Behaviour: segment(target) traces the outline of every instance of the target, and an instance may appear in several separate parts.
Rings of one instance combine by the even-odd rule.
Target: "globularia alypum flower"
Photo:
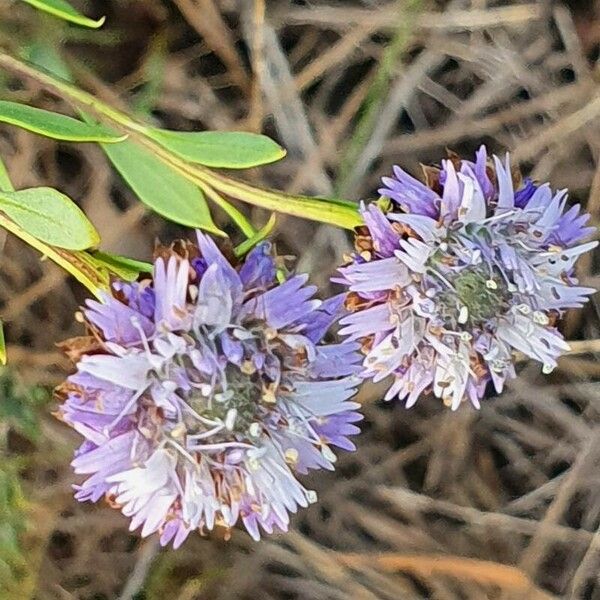
[[[231,528],[240,520],[253,538],[260,538],[259,526],[267,532],[287,529],[289,514],[317,499],[295,476],[310,469],[332,469],[336,458],[330,446],[354,450],[348,436],[358,433],[358,404],[349,401],[355,390],[360,359],[356,343],[326,344],[320,343],[343,303],[342,295],[323,302],[312,299],[316,287],[306,285],[307,276],[297,274],[279,284],[269,242],[258,245],[236,269],[208,237],[198,233],[198,246],[182,243],[158,251],[152,278],[132,284],[117,281],[101,302],[88,301],[83,314],[91,335],[66,342],[64,347],[77,362],[77,370],[59,390],[64,399],[59,416],[86,438],[72,463],[76,473],[89,476],[75,491],[79,501],[96,501],[104,496],[131,519],[132,531],[142,525],[143,537],[159,530],[161,543],[179,546],[193,529],[204,533],[218,525]]]
[[[580,243],[595,230],[585,225],[590,215],[582,214],[578,205],[566,210],[567,190],[553,192],[547,184],[539,185],[511,174],[508,156],[503,164],[496,156],[489,162],[485,147],[480,147],[474,163],[453,157],[442,162],[441,169],[425,167],[426,185],[395,166],[393,178],[383,178],[382,199],[361,209],[365,225],[357,231],[356,251],[341,270],[340,280],[350,291],[346,306],[353,313],[343,319],[341,333],[364,344],[364,376],[378,381],[390,375],[394,378],[385,399],[401,398],[411,407],[423,393],[431,392],[454,410],[467,398],[477,407],[490,380],[498,393],[502,391],[505,380],[515,376],[514,359],[515,350],[541,362],[545,373],[555,368],[559,354],[569,348],[555,325],[565,308],[582,306],[593,289],[577,286],[573,265],[579,256],[595,247],[597,242]]]

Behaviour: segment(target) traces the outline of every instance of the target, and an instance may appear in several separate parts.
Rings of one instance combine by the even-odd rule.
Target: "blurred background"
[[[564,334],[577,343],[553,374],[543,377],[537,364],[521,363],[519,377],[500,398],[490,398],[479,412],[465,406],[453,414],[428,397],[408,412],[398,403],[382,404],[377,388],[362,391],[365,419],[357,453],[341,455],[336,473],[319,473],[305,482],[319,493],[320,501],[294,518],[292,532],[255,543],[239,530],[227,542],[222,535],[192,536],[180,551],[159,551],[154,539],[141,541],[127,530],[127,519],[103,504],[82,506],[72,500],[69,461],[78,437],[50,415],[56,406],[50,392],[70,366],[53,344],[81,331],[73,315],[86,296],[83,289],[13,237],[3,245],[0,274],[0,312],[7,323],[10,368],[0,375],[0,600],[226,600],[378,599],[395,600],[499,600],[600,599],[600,349],[598,298],[565,318]],[[72,3],[91,17],[107,16],[105,27],[93,32],[64,24],[19,2],[0,0],[0,46],[58,72],[70,73],[79,85],[144,120],[177,130],[244,130],[267,133],[288,149],[288,157],[279,164],[241,174],[250,181],[286,190],[358,200],[375,196],[379,179],[396,163],[418,175],[421,163],[438,163],[448,149],[469,157],[482,142],[496,152],[510,151],[514,163],[535,179],[570,189],[571,201],[585,204],[596,225],[600,216],[600,4],[592,0],[523,3],[486,0],[296,0],[83,0]],[[190,233],[147,212],[93,144],[65,145],[0,125],[0,152],[17,187],[51,185],[76,198],[102,235],[104,249],[148,260],[157,237],[165,241]],[[298,256],[298,269],[310,271],[322,290],[351,242],[347,233],[289,217],[280,217],[276,236],[279,252]],[[0,73],[0,97],[70,114],[73,109],[32,82]],[[592,256],[579,264],[583,285],[600,284]],[[257,226],[269,215],[245,206]]]

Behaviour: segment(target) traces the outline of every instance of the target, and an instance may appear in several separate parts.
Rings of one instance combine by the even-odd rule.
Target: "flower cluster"
[[[181,545],[191,531],[206,532],[218,525],[230,528],[240,521],[255,540],[261,531],[286,530],[290,513],[315,501],[315,495],[295,478],[311,469],[332,469],[336,458],[331,447],[355,449],[348,436],[358,433],[356,403],[349,401],[355,390],[361,360],[356,343],[322,344],[322,339],[336,319],[345,297],[338,296],[321,303],[313,298],[316,288],[306,285],[306,275],[291,276],[280,283],[270,244],[261,243],[235,268],[208,237],[198,233],[198,245],[181,243],[158,252],[152,277],[135,283],[116,282],[101,302],[89,301],[83,313],[90,335],[65,342],[64,348],[77,363],[77,370],[59,390],[64,399],[59,416],[86,438],[72,463],[76,473],[88,476],[75,490],[80,501],[95,501],[105,497],[131,519],[131,530],[141,527],[143,536],[159,531],[161,544]]]
[[[365,225],[358,231],[355,251],[336,279],[350,290],[346,306],[352,313],[341,320],[348,340],[361,340],[364,354],[364,376],[378,381],[392,375],[393,382],[385,398],[406,399],[406,407],[412,406],[423,393],[430,391],[454,410],[468,398],[477,408],[490,380],[500,393],[507,378],[514,377],[515,350],[541,362],[546,373],[555,368],[558,355],[568,347],[555,325],[565,308],[582,306],[593,289],[578,286],[574,274],[574,263],[581,254],[595,247],[597,242],[581,242],[595,230],[585,226],[589,217],[576,205],[566,211],[567,191],[552,192],[548,184],[538,185],[512,174],[507,156],[503,164],[496,156],[489,162],[485,147],[481,147],[474,162],[451,157],[438,168],[425,168],[427,183],[422,183],[395,166],[393,178],[384,178],[380,202],[361,207]]]
[[[316,290],[303,275],[284,277],[268,242],[259,243],[242,262],[227,258],[206,235],[198,233],[198,245],[182,242],[158,250],[152,276],[133,283],[116,281],[100,301],[88,301],[82,315],[89,334],[62,344],[78,368],[58,390],[64,401],[58,415],[85,438],[72,463],[76,473],[87,477],[75,488],[78,500],[94,502],[104,497],[131,519],[131,530],[141,527],[143,536],[159,531],[161,544],[181,545],[190,532],[243,524],[254,540],[276,528],[286,531],[291,513],[317,499],[296,477],[312,469],[332,469],[336,458],[332,448],[355,449],[348,437],[358,433],[359,405],[351,400],[361,379],[393,380],[384,399],[401,398],[408,408],[429,391],[454,410],[467,400],[478,407],[490,382],[500,393],[507,379],[515,376],[514,362],[517,352],[538,360],[549,373],[567,345],[555,325],[566,308],[582,306],[593,289],[579,286],[573,272],[576,259],[597,244],[582,241],[594,232],[578,205],[566,209],[567,194],[521,178],[511,171],[508,160],[489,159],[483,146],[473,162],[452,156],[437,168],[425,168],[426,184],[395,167],[393,178],[385,178],[380,200],[360,208],[365,224],[357,229],[356,248],[336,279],[347,291],[323,302],[313,299]],[[323,343],[326,333],[339,319],[343,343]]]

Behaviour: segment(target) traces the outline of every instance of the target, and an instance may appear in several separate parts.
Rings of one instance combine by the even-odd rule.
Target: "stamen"
[[[177,449],[179,453],[180,453],[192,463],[192,464],[197,465],[197,461],[186,449],[173,439],[166,438],[166,443],[171,445]]]
[[[109,425],[105,426],[103,429],[103,433],[107,436],[109,436],[110,432],[120,421],[131,409],[137,402],[141,396],[145,393],[148,388],[148,386],[136,392]]]
[[[241,442],[221,442],[223,443],[207,444],[204,445],[200,444],[196,444],[192,446],[189,446],[190,450],[201,452],[206,451],[221,451],[230,448],[241,448],[254,449],[255,447],[253,445]]]
[[[196,441],[208,438],[213,436],[221,431],[225,428],[225,424],[221,424],[205,432],[197,434],[189,435],[188,434],[186,438],[187,442],[192,441]]]

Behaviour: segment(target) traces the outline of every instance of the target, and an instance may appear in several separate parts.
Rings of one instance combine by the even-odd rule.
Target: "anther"
[[[312,504],[316,502],[318,498],[317,493],[313,490],[307,490],[306,493],[306,498],[309,503]]]
[[[233,408],[229,409],[226,415],[224,422],[224,424],[227,430],[232,431],[235,425],[235,421],[237,417],[237,410],[238,409]]]
[[[298,451],[294,448],[289,448],[284,452],[285,459],[287,463],[293,465],[297,464],[299,456],[299,455]]]

